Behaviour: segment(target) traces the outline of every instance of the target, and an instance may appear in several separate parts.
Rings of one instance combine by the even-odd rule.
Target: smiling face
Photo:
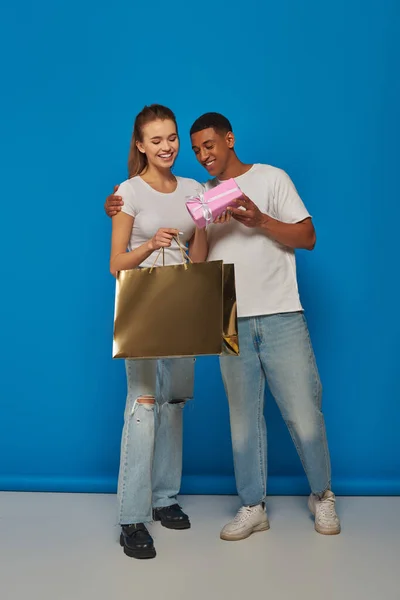
[[[217,131],[213,128],[208,128],[191,135],[192,147],[197,159],[207,170],[212,177],[218,177],[225,172],[231,159],[235,140],[232,132],[225,133]]]
[[[142,127],[141,132],[141,141],[136,142],[138,150],[146,155],[149,166],[151,165],[157,168],[171,168],[179,152],[179,139],[175,122],[169,119],[155,119]]]

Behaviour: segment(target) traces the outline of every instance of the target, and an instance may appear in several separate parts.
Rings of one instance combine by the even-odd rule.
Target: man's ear
[[[226,135],[226,141],[229,148],[231,149],[234,147],[235,143],[235,138],[233,132],[228,132]]]

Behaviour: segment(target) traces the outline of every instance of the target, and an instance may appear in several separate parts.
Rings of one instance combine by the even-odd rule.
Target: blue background
[[[176,172],[203,180],[205,174],[191,153],[188,131],[193,120],[207,110],[221,111],[233,121],[239,156],[247,162],[265,162],[287,169],[315,220],[319,240],[314,253],[298,253],[299,281],[324,387],[324,406],[333,465],[335,492],[346,494],[400,493],[400,430],[398,249],[399,197],[399,3],[395,0],[334,1],[298,0],[198,3],[135,3],[123,0],[110,3],[43,0],[33,4],[24,0],[3,7],[0,42],[2,58],[1,132],[0,151],[2,204],[1,251],[2,258],[1,335],[0,489],[31,490],[115,491],[125,395],[124,363],[111,361],[114,284],[108,270],[110,222],[103,212],[104,198],[126,175],[126,160],[134,116],[145,103],[162,102],[176,111],[183,144]],[[216,357],[198,361],[196,399],[186,409],[183,492],[194,493],[235,493],[227,409]],[[308,488],[298,458],[272,399],[268,398],[270,493],[306,493]]]

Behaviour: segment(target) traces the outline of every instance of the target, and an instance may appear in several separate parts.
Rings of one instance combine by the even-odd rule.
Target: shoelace
[[[234,523],[237,524],[243,523],[254,511],[254,507],[242,506],[239,510],[234,519]]]
[[[337,519],[335,508],[335,498],[327,498],[319,501],[319,515],[320,519],[326,522],[330,522]]]

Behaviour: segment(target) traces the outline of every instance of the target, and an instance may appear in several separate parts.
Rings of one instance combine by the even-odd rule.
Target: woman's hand
[[[216,224],[221,224],[228,223],[232,218],[230,211],[225,211],[225,212],[215,219],[214,222]]]
[[[171,246],[173,238],[179,234],[179,230],[168,228],[160,228],[152,239],[148,243],[149,250],[154,251]]]

